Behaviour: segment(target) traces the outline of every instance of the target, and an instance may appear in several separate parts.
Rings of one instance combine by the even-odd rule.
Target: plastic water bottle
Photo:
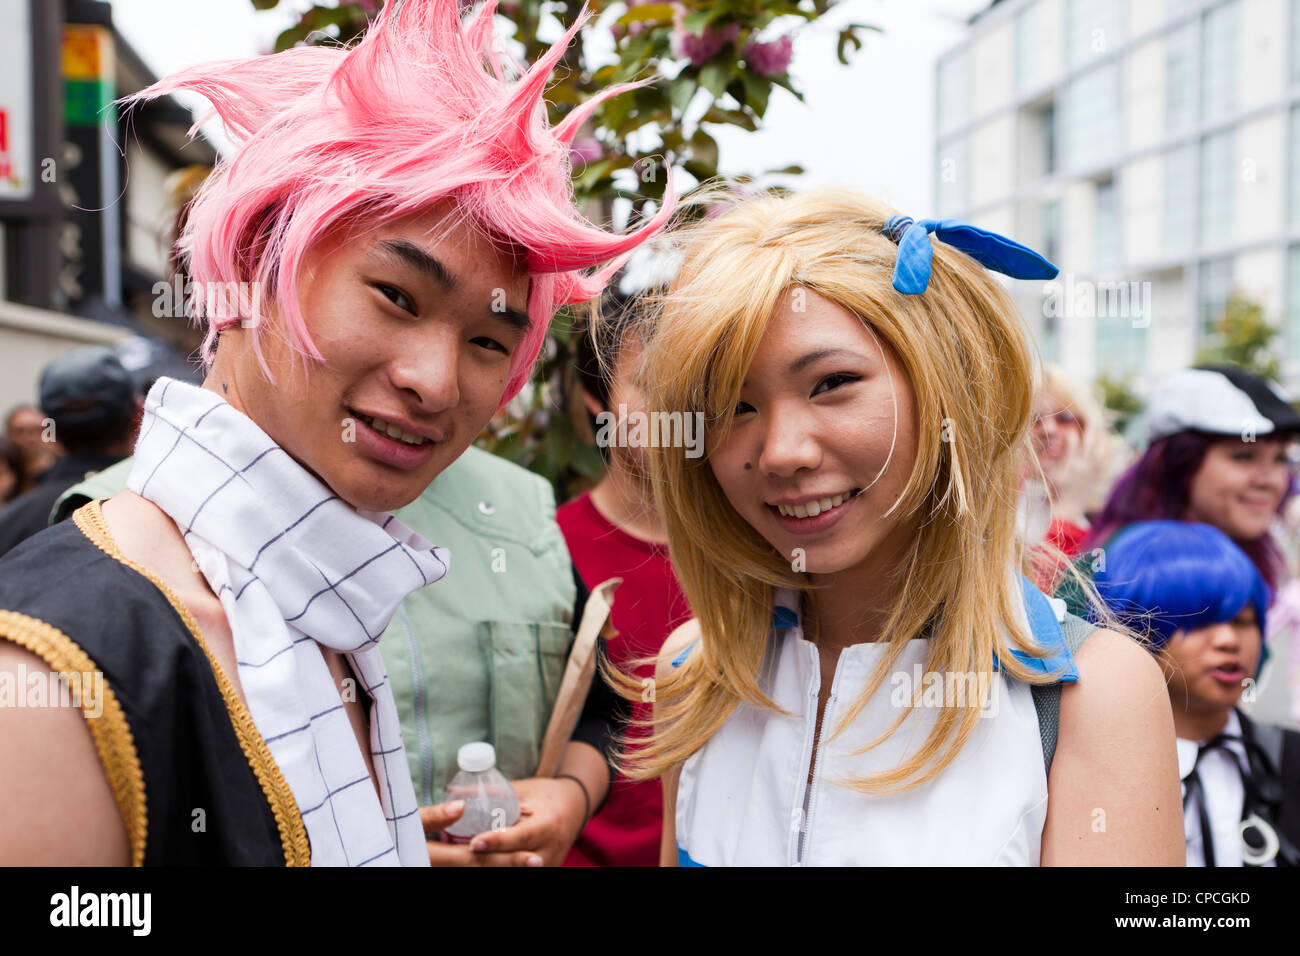
[[[495,767],[495,749],[489,742],[472,742],[460,747],[457,754],[458,772],[447,787],[448,801],[465,800],[465,808],[462,816],[442,831],[443,842],[467,844],[477,835],[484,832],[499,830],[512,825],[519,819],[520,813],[517,796],[509,781]]]

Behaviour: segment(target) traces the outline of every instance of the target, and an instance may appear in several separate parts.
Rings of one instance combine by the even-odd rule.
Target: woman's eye
[[[416,310],[410,298],[404,293],[392,286],[382,283],[376,283],[376,288],[395,305],[412,314],[416,314]]]
[[[754,411],[754,407],[748,403],[742,401],[737,403],[733,412],[733,415],[739,415]]]
[[[506,355],[510,354],[508,349],[498,341],[487,337],[477,337],[471,340],[471,343],[479,345],[489,350],[498,351]]]
[[[826,377],[819,382],[813,393],[815,395],[825,391],[833,389],[845,384],[858,381],[860,376],[844,373],[836,373]]]

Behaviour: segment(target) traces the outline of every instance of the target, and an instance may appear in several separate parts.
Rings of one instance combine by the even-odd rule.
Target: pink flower
[[[688,59],[693,66],[699,67],[719,53],[725,45],[735,40],[740,31],[739,24],[731,23],[719,30],[712,27],[706,27],[701,36],[696,36],[681,25],[676,26],[670,40],[670,47],[674,57]]]
[[[570,154],[571,162],[584,164],[592,162],[600,158],[604,154],[600,143],[594,139],[589,138],[576,141],[572,144]]]
[[[766,42],[750,42],[743,50],[742,55],[748,65],[754,72],[766,77],[779,76],[788,70],[793,54],[792,36],[786,35],[774,41]]]

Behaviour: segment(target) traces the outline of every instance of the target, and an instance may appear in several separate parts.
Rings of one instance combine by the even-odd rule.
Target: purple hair
[[[1104,546],[1119,529],[1135,523],[1154,520],[1184,521],[1189,507],[1191,483],[1211,446],[1225,440],[1225,436],[1186,430],[1152,442],[1143,454],[1117,480],[1082,545],[1083,552]],[[1285,565],[1283,554],[1270,533],[1266,532],[1259,539],[1235,542],[1260,572],[1271,592],[1275,594]],[[1293,477],[1278,507],[1279,515],[1297,488]]]
[[[204,366],[211,367],[218,332],[244,317],[260,329],[265,313],[261,297],[246,290],[269,290],[285,318],[288,340],[302,354],[320,362],[297,298],[297,280],[305,255],[317,240],[335,227],[366,221],[378,224],[426,211],[444,199],[454,200],[458,214],[493,239],[520,250],[531,280],[527,307],[533,326],[513,358],[501,405],[514,396],[528,379],[556,309],[594,297],[632,251],[664,225],[676,205],[670,184],[656,216],[638,231],[619,235],[598,229],[576,212],[570,176],[570,148],[573,138],[601,101],[640,84],[615,85],[575,108],[554,128],[549,126],[542,98],[550,75],[588,15],[585,9],[559,42],[516,79],[508,79],[495,45],[493,0],[462,25],[458,0],[389,0],[364,37],[352,48],[304,46],[271,55],[206,64],[173,74],[122,102],[131,104],[185,89],[203,94],[214,107],[189,132],[217,114],[238,150],[219,164],[197,195],[178,243],[197,289],[241,281],[238,316],[210,317],[202,351]],[[270,376],[256,337],[253,344],[264,370]]]

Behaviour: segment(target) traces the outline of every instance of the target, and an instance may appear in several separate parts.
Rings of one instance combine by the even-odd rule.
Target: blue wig
[[[1104,550],[1104,568],[1097,570],[1094,580],[1100,597],[1122,623],[1145,636],[1158,648],[1163,648],[1178,629],[1193,630],[1233,620],[1249,602],[1255,610],[1261,636],[1261,666],[1265,657],[1263,643],[1270,592],[1258,569],[1231,539],[1211,525],[1165,520],[1134,523],[1118,533]]]

